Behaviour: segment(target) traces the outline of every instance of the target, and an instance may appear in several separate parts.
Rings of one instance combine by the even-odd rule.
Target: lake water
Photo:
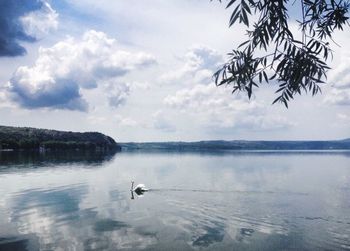
[[[119,153],[113,156],[67,154],[69,155],[29,155],[2,152],[0,158],[0,250],[174,250],[350,250],[350,152],[274,152],[178,153]],[[131,180],[144,184],[151,189],[141,197],[130,193]]]

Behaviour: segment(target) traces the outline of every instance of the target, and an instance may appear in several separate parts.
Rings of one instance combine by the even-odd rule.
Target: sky
[[[118,142],[168,141],[227,140],[243,139],[252,140],[322,140],[350,138],[350,33],[348,28],[334,36],[339,45],[333,44],[334,55],[326,84],[322,88],[322,94],[315,97],[308,95],[299,96],[286,108],[281,104],[271,105],[278,87],[274,83],[261,85],[249,101],[245,93],[231,94],[230,87],[216,87],[212,78],[213,73],[227,60],[227,54],[245,40],[246,28],[240,25],[229,28],[230,10],[225,10],[225,4],[218,1],[200,0],[178,0],[174,1],[154,0],[3,0],[0,4],[0,119],[0,125],[35,127],[71,131],[97,131],[110,135]]]

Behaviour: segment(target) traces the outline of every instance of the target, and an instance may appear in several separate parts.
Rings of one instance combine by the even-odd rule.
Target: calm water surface
[[[232,153],[122,153],[112,156],[74,155],[56,156],[20,155],[12,153],[0,153],[0,250],[189,250],[350,250],[350,152],[324,153]],[[147,185],[151,190],[141,197],[130,194],[130,180]]]

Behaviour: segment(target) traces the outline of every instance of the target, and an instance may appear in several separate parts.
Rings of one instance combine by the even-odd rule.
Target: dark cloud
[[[11,57],[15,56],[24,55],[26,52],[25,48],[19,44],[20,41],[33,42],[36,40],[35,37],[31,36],[26,33],[22,23],[19,18],[30,12],[41,9],[44,3],[38,0],[1,0],[0,3],[0,56],[6,56]]]
[[[12,84],[10,88],[11,92],[12,99],[16,101],[20,106],[25,107],[29,109],[33,109],[42,107],[73,110],[86,111],[88,110],[88,104],[81,96],[78,85],[72,81],[65,79],[60,79],[56,80],[54,84],[47,83],[46,88],[40,88],[34,91],[30,89],[28,89],[26,85],[22,85],[18,83],[18,79],[12,77],[11,82]]]
[[[85,32],[81,39],[68,38],[58,42],[50,48],[41,48],[38,58],[32,66],[20,66],[13,74],[7,85],[6,89],[11,99],[22,107],[31,109],[40,108],[63,109],[86,111],[88,110],[88,104],[83,97],[84,93],[82,90],[101,88],[105,91],[110,106],[115,107],[119,107],[125,103],[131,91],[129,84],[123,82],[119,82],[118,78],[122,77],[130,71],[142,69],[149,65],[155,64],[155,59],[152,55],[141,52],[135,53],[120,49],[115,39],[108,37],[105,33],[92,30]]]

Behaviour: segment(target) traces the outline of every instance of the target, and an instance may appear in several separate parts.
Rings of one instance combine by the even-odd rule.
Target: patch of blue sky
[[[120,42],[126,45],[131,45],[135,44],[128,38],[128,33],[132,30],[134,30],[134,23],[130,23],[130,19],[128,17],[121,13],[120,17],[117,22],[110,20],[110,17],[108,15],[104,15],[98,10],[93,11],[88,8],[92,6],[87,5],[86,8],[79,8],[73,4],[66,0],[52,0],[50,3],[53,9],[55,9],[60,15],[59,19],[61,24],[59,30],[60,28],[61,33],[68,35],[82,34],[88,30],[92,30],[101,31],[106,33],[115,38]],[[65,22],[70,24],[68,25],[64,25]]]
[[[107,25],[108,21],[102,16],[97,13],[95,15],[85,11],[81,9],[76,8],[73,4],[71,4],[65,0],[61,0],[57,1],[51,1],[50,3],[53,9],[56,10],[59,15],[60,24],[65,22],[74,23],[78,30],[83,32],[86,31],[81,29],[89,29],[104,30],[103,27]],[[60,25],[60,29],[72,29],[72,25],[65,28],[65,25]]]

